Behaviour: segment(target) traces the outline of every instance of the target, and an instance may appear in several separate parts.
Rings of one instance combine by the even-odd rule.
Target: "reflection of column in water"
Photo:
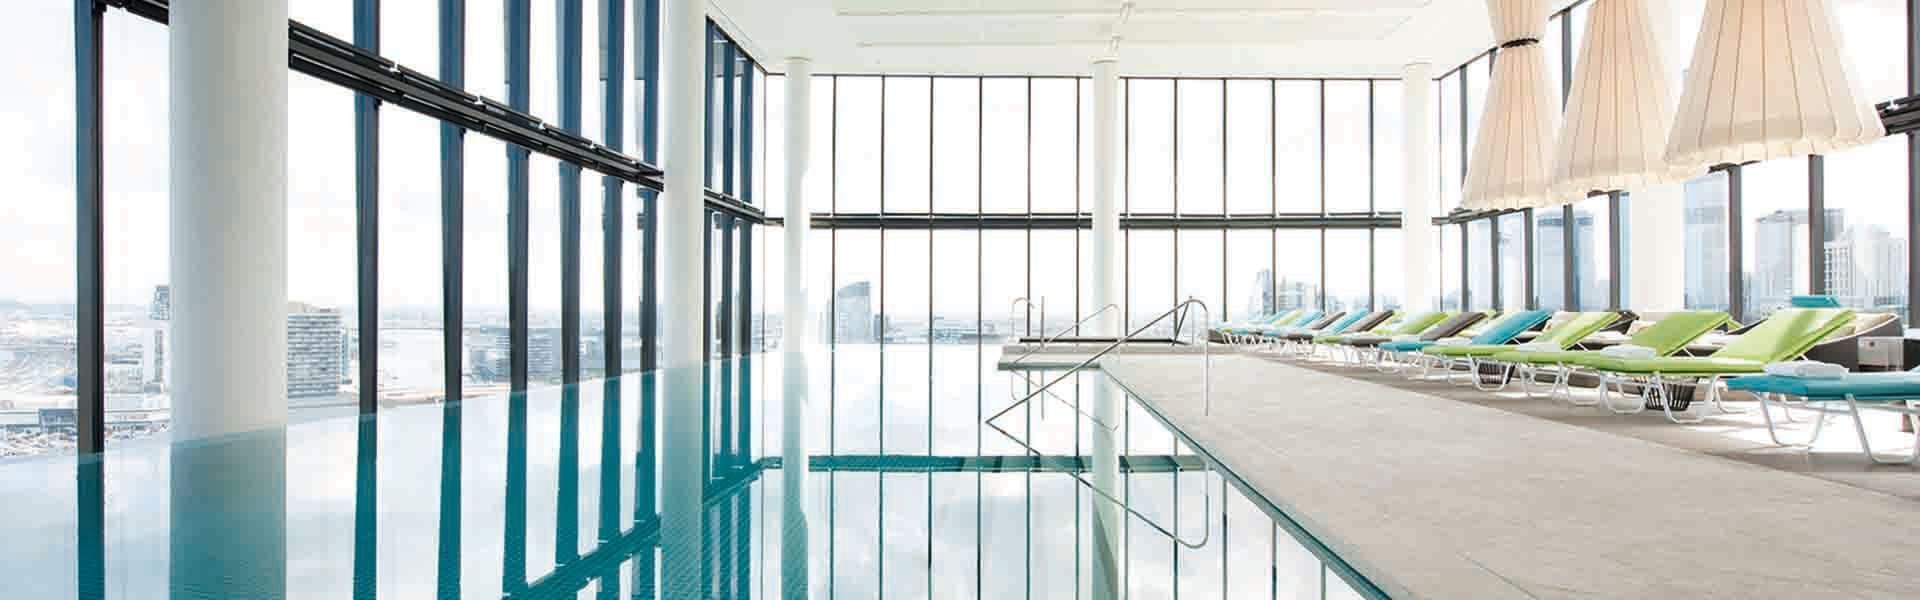
[[[1092,484],[1100,491],[1113,498],[1122,498],[1119,487],[1119,458],[1117,452],[1116,430],[1099,424],[1119,424],[1119,400],[1121,395],[1115,383],[1104,377],[1097,377],[1094,392],[1094,426],[1090,427],[1092,439]],[[1119,583],[1122,560],[1119,538],[1121,534],[1120,508],[1110,501],[1096,496],[1093,502],[1094,516],[1092,535],[1093,591],[1092,597],[1106,599],[1120,597]]]
[[[286,438],[284,430],[272,430],[211,443],[175,444],[170,453],[170,561],[169,584],[174,597],[230,596],[286,597]]]
[[[787,599],[802,600],[808,597],[809,537],[806,500],[806,479],[810,466],[805,451],[805,404],[808,382],[805,351],[796,346],[784,354],[782,410],[782,449],[781,578]]]

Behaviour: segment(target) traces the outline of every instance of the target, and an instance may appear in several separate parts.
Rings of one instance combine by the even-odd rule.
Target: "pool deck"
[[[1101,367],[1394,598],[1920,598],[1920,502],[1843,483],[1251,356],[1215,356],[1211,415],[1203,414],[1198,356],[1112,355]]]

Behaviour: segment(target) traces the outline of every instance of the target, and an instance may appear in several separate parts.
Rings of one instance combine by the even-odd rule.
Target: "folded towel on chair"
[[[1471,342],[1469,338],[1457,337],[1449,337],[1437,341],[1435,345],[1446,346],[1452,346],[1467,345]]]
[[[1647,359],[1659,357],[1658,351],[1653,348],[1629,344],[1620,344],[1600,349],[1599,353],[1605,356],[1632,359]]]
[[[1562,350],[1559,345],[1551,342],[1529,342],[1515,346],[1513,350],[1523,352],[1556,352]]]
[[[1848,370],[1844,366],[1816,361],[1803,361],[1779,362],[1766,364],[1763,369],[1766,374],[1783,377],[1829,379],[1842,378],[1848,374]]]

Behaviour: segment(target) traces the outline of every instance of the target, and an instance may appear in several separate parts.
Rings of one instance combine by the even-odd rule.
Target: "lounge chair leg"
[[[1706,420],[1704,415],[1687,419],[1679,418],[1673,409],[1674,402],[1673,391],[1666,385],[1663,377],[1657,373],[1653,375],[1652,383],[1659,402],[1667,418],[1671,421],[1678,424],[1697,424]],[[1713,393],[1710,391],[1710,401]]]
[[[1804,443],[1790,443],[1781,439],[1778,432],[1778,424],[1774,421],[1770,407],[1775,401],[1773,393],[1754,393],[1761,405],[1761,412],[1771,440],[1778,446],[1787,447],[1803,447],[1810,451],[1812,446],[1817,440],[1821,434],[1824,426],[1830,415],[1826,410],[1815,408],[1817,414],[1814,428]],[[1779,404],[1783,415],[1791,415],[1791,407],[1782,400]]]
[[[1512,366],[1508,364],[1501,364],[1497,381],[1491,385],[1486,385],[1479,369],[1480,364],[1476,358],[1468,358],[1468,367],[1471,380],[1477,390],[1487,392],[1496,392],[1503,391],[1507,386]]]
[[[1887,465],[1911,465],[1920,459],[1920,444],[1916,444],[1910,454],[1903,459],[1884,459],[1871,448],[1856,398],[1853,394],[1849,394],[1845,397],[1850,415],[1854,423],[1862,451],[1873,463]]]

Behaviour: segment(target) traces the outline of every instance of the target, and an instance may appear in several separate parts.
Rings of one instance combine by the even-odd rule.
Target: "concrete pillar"
[[[1118,178],[1120,173],[1118,100],[1120,92],[1117,63],[1112,57],[1094,61],[1092,86],[1094,111],[1092,138],[1093,142],[1093,166],[1092,293],[1094,305],[1098,307],[1121,303]],[[1094,335],[1121,335],[1124,319],[1120,311],[1114,311],[1091,323]]]
[[[177,444],[170,458],[170,585],[174,598],[216,593],[244,581],[247,593],[275,597],[286,595],[285,482],[287,248],[286,171],[287,167],[288,13],[286,0],[231,0],[173,3],[169,31],[170,181],[170,247],[173,402],[172,434],[176,443],[260,431],[212,444]]]
[[[174,8],[169,31],[170,67],[169,104],[171,163],[170,170],[171,300],[175,355],[172,430],[175,441],[183,441],[286,425],[285,321],[287,310],[287,10],[285,0],[250,2],[184,2]]]
[[[706,53],[705,0],[669,0],[664,3],[663,40],[665,111],[666,188],[659,204],[661,280],[660,303],[663,424],[662,429],[662,571],[672,578],[694,576],[702,571],[704,466],[703,438],[709,429],[703,409],[702,373],[705,361],[702,343],[704,312],[702,306],[705,256],[704,161],[707,146],[704,131],[704,64]],[[664,586],[670,597],[705,597],[705,580],[698,585]]]
[[[1096,306],[1121,303],[1118,178],[1119,174],[1119,86],[1117,62],[1110,57],[1093,62],[1093,167],[1094,181],[1092,241],[1093,299]],[[1121,598],[1122,532],[1122,512],[1110,499],[1095,496],[1092,539],[1092,596],[1096,598]],[[1118,446],[1114,432],[1097,425],[1092,427],[1092,484],[1110,497],[1119,497]],[[1119,423],[1121,395],[1112,382],[1104,381],[1095,388],[1093,413],[1098,423]],[[1093,322],[1095,335],[1122,335],[1124,314],[1116,310]]]
[[[784,159],[785,163],[784,286],[783,324],[782,469],[782,579],[788,598],[808,598],[809,537],[807,515],[806,399],[809,386],[806,358],[810,310],[806,303],[805,239],[811,223],[805,193],[810,175],[811,61],[802,57],[789,57],[786,62]]]
[[[1630,198],[1625,217],[1627,230],[1621,255],[1625,259],[1627,286],[1624,307],[1640,311],[1671,311],[1684,309],[1685,266],[1680,257],[1684,254],[1684,184],[1676,183],[1629,191]],[[1661,72],[1669,74],[1668,89],[1676,96],[1666,99],[1671,104],[1677,102],[1682,80],[1679,76],[1689,59],[1691,45],[1677,40],[1691,41],[1698,23],[1679,23],[1685,14],[1679,2],[1663,3],[1649,2],[1652,30],[1665,65]],[[1575,27],[1584,27],[1586,23],[1574,23]]]
[[[1405,66],[1403,73],[1403,165],[1405,185],[1402,220],[1404,309],[1411,311],[1438,310],[1436,277],[1440,268],[1431,218],[1438,191],[1435,176],[1436,136],[1433,128],[1436,111],[1432,67],[1429,63],[1413,63]]]

